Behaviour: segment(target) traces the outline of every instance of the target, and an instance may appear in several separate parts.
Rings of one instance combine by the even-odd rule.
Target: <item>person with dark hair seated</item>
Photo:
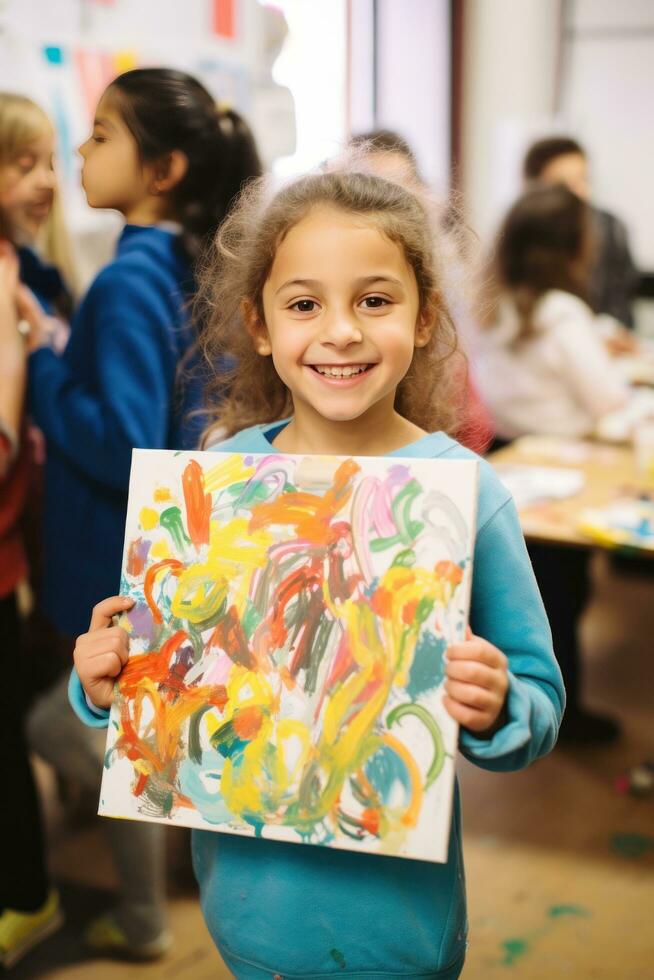
[[[626,227],[616,216],[589,203],[593,236],[595,240],[594,257],[589,270],[588,301],[596,313],[609,315],[625,326],[634,329],[632,303],[638,280],[638,273],[630,252]],[[537,181],[548,184],[563,184],[584,201],[589,202],[591,193],[588,158],[584,149],[576,140],[566,136],[557,136],[540,140],[531,146],[524,159],[523,174],[526,182]]]
[[[478,361],[480,392],[493,415],[499,436],[504,442],[528,434],[581,438],[591,435],[604,417],[626,405],[630,395],[597,333],[594,314],[585,300],[591,251],[591,227],[588,205],[564,185],[535,185],[514,204],[504,221],[495,250],[496,311],[482,340],[483,348]],[[561,741],[600,742],[613,740],[620,733],[616,720],[587,711],[581,704],[582,661],[577,629],[590,595],[589,550],[530,543],[529,552],[553,633],[554,649],[562,671],[567,694],[567,707],[560,731]]]

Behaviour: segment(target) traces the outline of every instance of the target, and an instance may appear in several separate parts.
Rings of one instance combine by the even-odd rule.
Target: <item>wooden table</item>
[[[631,446],[526,436],[508,446],[489,455],[488,460],[491,464],[545,466],[560,468],[568,467],[582,471],[585,477],[585,484],[578,493],[565,499],[520,508],[520,518],[525,537],[529,540],[573,547],[604,547],[601,543],[589,538],[578,530],[580,514],[587,508],[607,505],[625,493],[654,493],[654,485],[638,474],[633,450]],[[651,558],[654,554],[648,550],[628,549]]]

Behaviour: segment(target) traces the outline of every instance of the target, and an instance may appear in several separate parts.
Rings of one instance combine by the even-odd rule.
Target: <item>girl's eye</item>
[[[304,313],[310,313],[314,311],[317,305],[315,301],[307,299],[302,300],[298,301],[291,305],[290,309],[296,310],[297,312]]]
[[[101,136],[95,135],[95,133],[92,137],[92,141],[96,143],[102,143],[106,142],[106,138]]]
[[[363,303],[366,309],[378,309],[384,306],[389,304],[389,300],[386,299],[380,296],[368,296],[363,299]]]
[[[27,174],[34,168],[35,162],[33,158],[27,157],[18,160],[18,166],[20,170],[23,174]]]

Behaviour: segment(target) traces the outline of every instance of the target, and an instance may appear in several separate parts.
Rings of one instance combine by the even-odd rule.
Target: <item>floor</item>
[[[612,749],[559,749],[524,773],[491,775],[460,761],[470,918],[470,948],[463,980],[541,980],[570,977],[574,980],[645,980],[654,976],[654,934],[652,923],[654,884],[654,794],[640,798],[617,793],[614,780],[635,764],[654,757],[654,579],[616,573],[603,559],[597,563],[595,600],[584,622],[588,702],[620,714],[625,736]],[[188,866],[186,833],[175,830],[170,836],[170,912],[176,941],[174,951],[153,966],[86,959],[79,938],[84,923],[111,903],[112,872],[100,849],[95,824],[71,826],[62,819],[51,772],[39,765],[52,845],[52,870],[59,883],[67,913],[66,928],[29,955],[10,974],[18,980],[110,980],[221,979],[231,976],[222,964],[205,930]]]

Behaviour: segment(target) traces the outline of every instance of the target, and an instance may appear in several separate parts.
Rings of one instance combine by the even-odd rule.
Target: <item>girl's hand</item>
[[[53,332],[53,325],[56,321],[45,313],[31,291],[24,284],[18,283],[16,290],[16,303],[18,314],[21,320],[26,321],[29,325],[30,330],[26,340],[27,351],[30,353],[42,346],[50,346]]]
[[[446,680],[445,687],[447,694],[443,702],[449,714],[462,726],[478,735],[490,737],[504,723],[503,716],[508,686],[508,659],[496,646],[473,634],[468,626],[466,641],[451,646],[447,652]]]
[[[94,607],[88,632],[78,637],[74,652],[75,666],[83,688],[92,703],[101,708],[109,708],[113,699],[114,682],[129,658],[128,635],[123,629],[112,625],[112,617],[132,607],[135,600],[122,596],[113,596],[102,601]]]

